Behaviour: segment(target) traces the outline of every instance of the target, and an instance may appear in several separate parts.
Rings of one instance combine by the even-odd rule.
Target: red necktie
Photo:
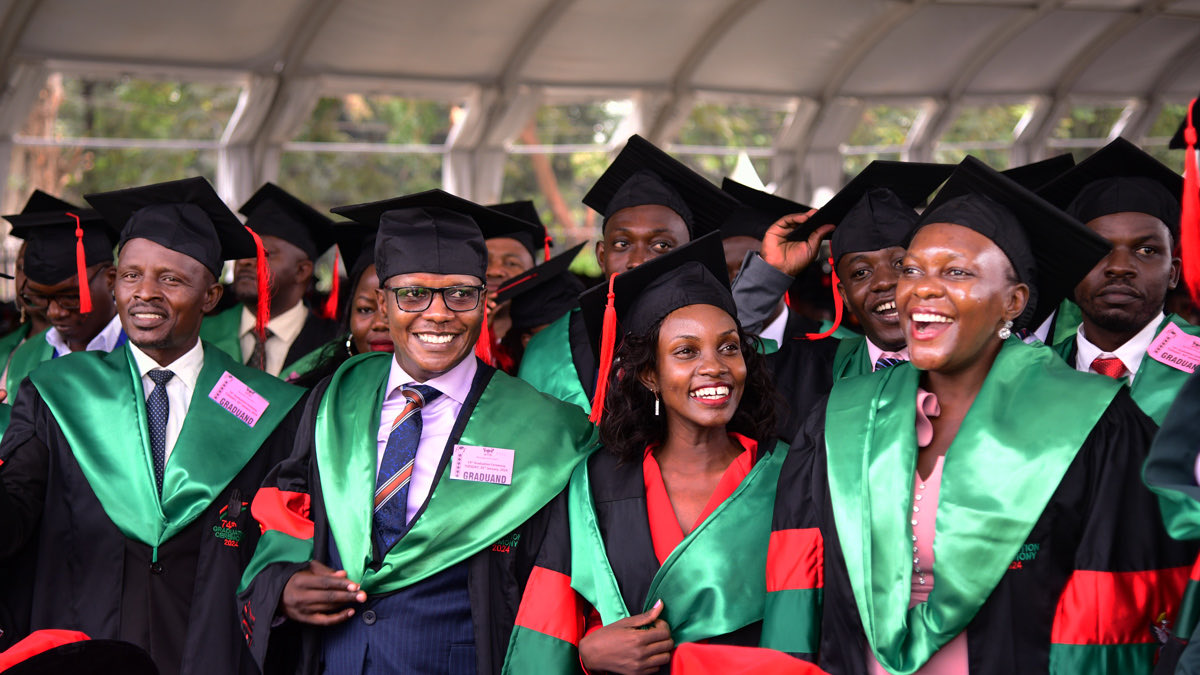
[[[1125,376],[1128,372],[1125,366],[1119,358],[1115,357],[1110,358],[1096,357],[1091,364],[1091,368],[1098,373],[1115,379],[1119,379]]]

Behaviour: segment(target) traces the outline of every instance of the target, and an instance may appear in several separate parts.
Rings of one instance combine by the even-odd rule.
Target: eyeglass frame
[[[379,290],[390,291],[398,310],[407,313],[418,313],[426,311],[431,307],[435,295],[440,295],[443,303],[449,310],[458,313],[475,311],[486,294],[487,284],[474,285],[461,284],[457,285],[436,288],[421,286],[403,286],[397,287],[381,286]],[[479,292],[475,303],[471,308],[455,309],[446,300],[445,292],[457,289],[471,289]],[[414,289],[429,291],[428,302],[422,309],[406,309],[400,306],[399,292]]]
[[[81,305],[79,294],[80,289],[77,285],[74,291],[54,294],[50,295],[32,292],[28,288],[28,277],[18,293],[26,306],[39,310],[48,310],[52,303],[56,303],[64,311],[77,311]],[[106,263],[100,263],[96,268],[87,278],[90,286],[98,274],[110,265]],[[45,306],[32,303],[29,299],[31,296],[45,299]],[[65,298],[74,302],[73,306],[64,305],[61,300]]]

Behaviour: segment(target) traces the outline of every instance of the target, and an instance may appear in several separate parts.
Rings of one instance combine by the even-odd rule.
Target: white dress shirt
[[[267,325],[267,329],[272,333],[265,342],[265,372],[277,377],[283,369],[287,354],[303,327],[308,317],[309,311],[302,301],[278,315],[273,315]],[[240,345],[242,354],[242,363],[246,363],[253,352],[255,341],[253,333],[256,315],[243,305],[239,332]]]
[[[902,358],[906,360],[910,359],[907,346],[897,352],[887,352],[873,343],[869,337],[864,337],[867,345],[872,372],[874,372],[876,364],[881,356],[885,354],[896,354],[898,358]]]
[[[785,333],[786,325],[790,315],[790,309],[785,306],[783,310],[778,317],[763,328],[760,334],[760,338],[773,340],[778,348],[782,350]]]
[[[86,346],[85,351],[97,351],[110,352],[116,347],[122,331],[122,327],[118,314],[114,316],[105,326]],[[50,327],[45,334],[45,338],[59,356],[73,352],[56,328]]]
[[[1086,338],[1082,323],[1078,329],[1076,339],[1076,353],[1075,367],[1078,371],[1096,373],[1090,366],[1097,357],[1112,358],[1119,358],[1129,372],[1128,377],[1130,381],[1135,377],[1141,363],[1158,332],[1158,328],[1165,318],[1165,314],[1161,312],[1153,319],[1137,334],[1113,352],[1104,352]]]
[[[460,363],[445,373],[420,384],[431,386],[443,394],[421,408],[422,432],[408,488],[407,518],[411,521],[426,500],[430,492],[448,440],[468,395],[477,370],[477,362],[473,354],[469,354]],[[393,422],[407,404],[399,389],[403,386],[417,383],[393,358],[391,364],[377,437],[377,473],[383,457]]]
[[[166,368],[175,374],[165,385],[168,398],[168,417],[166,431],[165,456],[168,461],[184,423],[204,360],[202,344],[198,339],[194,347],[167,366],[160,365],[152,358],[136,347],[132,342],[128,344],[140,373],[144,394],[147,398],[157,385],[147,374],[150,370]]]

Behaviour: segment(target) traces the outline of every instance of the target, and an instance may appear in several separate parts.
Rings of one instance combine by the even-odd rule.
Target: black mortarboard
[[[113,248],[117,238],[117,232],[94,210],[79,208],[61,201],[67,209],[46,210],[5,216],[12,224],[12,235],[27,242],[24,260],[24,273],[33,282],[45,285],[55,285],[79,274],[81,268],[113,260]],[[82,245],[83,261],[78,257],[80,241]],[[77,224],[83,237],[77,236]],[[78,217],[78,221],[68,213]]]
[[[509,311],[513,331],[551,323],[576,306],[579,294],[585,290],[582,282],[569,271],[569,267],[586,244],[585,242],[575,246],[543,263],[505,282],[498,290],[495,301],[502,304],[511,300]]]
[[[331,228],[334,222],[318,211],[273,183],[267,182],[238,210],[247,217],[245,225],[261,236],[272,236],[285,240],[302,250],[312,261],[334,244]]]
[[[845,254],[879,250],[898,246],[903,247],[907,238],[920,217],[912,206],[903,202],[895,193],[886,188],[872,188],[861,195],[858,202],[844,215],[834,231],[830,242],[832,258],[836,265]]]
[[[53,196],[39,189],[35,189],[26,202],[21,212],[22,215],[41,212],[70,211],[80,208],[70,203]]]
[[[683,307],[700,304],[713,305],[727,312],[736,320],[737,312],[729,285],[720,233],[710,233],[634,268],[611,276],[608,284],[597,285],[579,296],[580,307],[588,332],[599,355],[599,370],[591,417],[597,423],[602,413],[614,348],[622,335],[645,335],[656,324],[672,312]]]
[[[1007,177],[1027,189],[1035,192],[1075,166],[1075,161],[1071,153],[1064,153],[1046,159],[1011,168],[1000,172]]]
[[[549,248],[548,235],[532,201],[525,200],[491,205],[486,207],[512,217],[520,226],[511,221],[499,222],[490,220],[480,226],[486,239],[505,237],[514,239],[522,244],[536,261],[540,251],[548,256]]]
[[[1185,129],[1187,126],[1189,117],[1188,112],[1192,113],[1192,120],[1194,125],[1200,125],[1200,115],[1197,115],[1196,103],[1198,99],[1191,99],[1185,108],[1185,111],[1178,128],[1168,144],[1168,148],[1174,150],[1186,149],[1187,145],[1184,135]]]
[[[673,210],[684,220],[693,238],[717,230],[729,212],[736,207],[737,202],[702,176],[640,136],[634,135],[584,197],[583,203],[603,215],[606,221],[621,209],[644,205],[662,205]]]
[[[1108,243],[1070,215],[973,157],[967,157],[956,169],[922,216],[914,233],[926,224],[951,223],[969,228],[989,238],[1004,252],[1012,264],[1019,280],[1030,287],[1030,299],[1025,311],[1014,323],[1017,328],[1039,326],[1081,280],[1111,249]]]
[[[487,253],[481,226],[497,229],[522,227],[518,219],[437,189],[411,195],[357,205],[336,207],[332,211],[366,225],[378,227],[374,256],[380,282],[396,275],[412,273],[459,274],[475,276],[481,280],[486,279]]]
[[[125,675],[157,675],[159,671],[148,653],[140,647],[125,641],[101,639],[80,639],[65,643],[60,639],[41,639],[41,645],[28,642],[39,638],[41,633],[62,633],[67,631],[37,631],[13,647],[13,651],[20,650],[20,654],[47,647],[4,669],[4,675],[110,675],[114,673]]]
[[[723,239],[737,236],[747,236],[761,241],[770,225],[785,215],[797,213],[806,213],[811,207],[745,185],[725,177],[722,182],[721,189],[736,199],[740,203],[726,218],[719,228]]]
[[[1151,215],[1161,220],[1168,228],[1174,239],[1178,240],[1180,213],[1180,202],[1183,191],[1183,177],[1123,138],[1117,138],[1040,190],[1038,194],[1084,223],[1105,215],[1122,212],[1137,212]]]
[[[202,176],[126,189],[85,195],[85,199],[115,228],[120,230],[118,249],[131,239],[143,238],[193,258],[219,277],[224,260],[256,257],[255,239]]]
[[[794,229],[789,239],[796,240],[806,239],[817,227],[828,224],[840,226],[844,219],[862,200],[863,195],[874,188],[886,188],[912,210],[923,204],[929,196],[954,170],[954,165],[944,164],[875,160],[869,164],[856,176],[852,179],[804,224]],[[881,245],[868,250],[876,250],[888,247]]]
[[[334,225],[332,231],[344,266],[347,271],[347,277],[352,286],[357,283],[359,277],[366,268],[374,263],[374,254],[377,226],[371,226],[356,222],[342,222]]]

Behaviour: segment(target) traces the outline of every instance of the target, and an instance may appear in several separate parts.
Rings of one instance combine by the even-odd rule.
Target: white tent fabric
[[[245,83],[245,95],[221,145],[221,192],[236,204],[277,171],[280,150],[305,120],[318,96],[341,90],[468,97],[473,103],[471,116],[453,138],[444,172],[447,187],[484,202],[498,197],[506,147],[538,104],[559,90],[607,92],[638,97],[640,117],[620,132],[639,132],[660,143],[671,138],[697,96],[792,97],[800,100],[797,114],[775,141],[771,181],[784,193],[799,196],[831,181],[840,167],[836,149],[851,133],[867,101],[915,101],[931,108],[926,125],[914,133],[909,155],[923,159],[962,104],[1018,95],[1038,97],[1044,104],[1013,152],[1019,160],[1035,159],[1057,120],[1073,101],[1115,97],[1135,102],[1122,132],[1135,140],[1145,133],[1163,102],[1185,100],[1200,91],[1200,0],[255,0],[0,0],[0,175],[6,174],[8,147],[48,69],[213,78]]]

